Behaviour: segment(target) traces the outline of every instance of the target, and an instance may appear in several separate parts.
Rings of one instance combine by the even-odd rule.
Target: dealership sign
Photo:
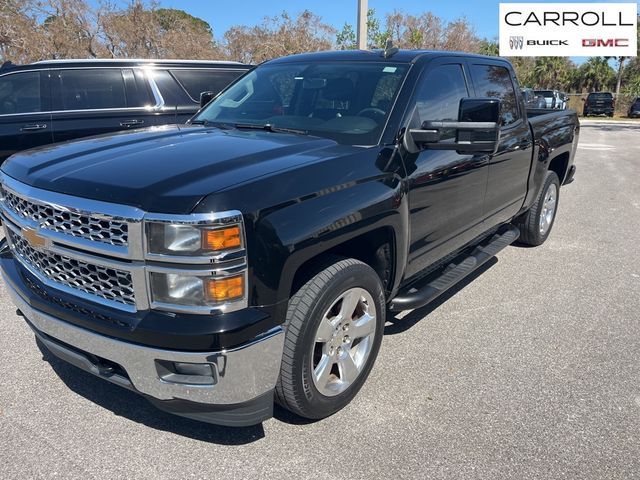
[[[637,56],[637,3],[500,3],[500,16],[499,47],[501,56]]]

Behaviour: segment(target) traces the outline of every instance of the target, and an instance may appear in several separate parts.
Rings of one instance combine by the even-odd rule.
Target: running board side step
[[[400,294],[391,301],[389,309],[395,312],[414,309],[424,306],[434,300],[446,291],[496,255],[500,251],[516,241],[520,234],[519,228],[509,225],[503,229],[474,248],[468,256],[457,263],[451,263],[444,269],[440,275],[419,289],[411,288],[406,292]]]

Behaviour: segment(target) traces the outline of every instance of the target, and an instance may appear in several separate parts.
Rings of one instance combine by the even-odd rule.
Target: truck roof
[[[382,56],[383,50],[379,49],[373,50],[350,50],[326,51],[296,54],[278,58],[264,62],[270,64],[291,62],[320,61],[349,61],[356,62],[387,61],[391,63],[414,63],[419,59],[427,57],[450,56],[459,56],[467,58],[481,58],[507,62],[504,58],[458,52],[431,50],[416,50],[400,49],[385,58]]]

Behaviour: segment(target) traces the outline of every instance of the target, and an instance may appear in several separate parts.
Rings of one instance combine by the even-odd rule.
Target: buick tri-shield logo
[[[523,36],[510,36],[509,45],[511,50],[520,50],[522,49],[524,44],[524,40]]]

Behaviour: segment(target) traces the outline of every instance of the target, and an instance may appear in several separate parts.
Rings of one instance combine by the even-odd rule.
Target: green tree
[[[569,59],[565,57],[536,57],[533,69],[533,79],[535,79],[535,84],[537,88],[565,90],[569,90],[573,77],[572,73],[576,68],[574,63]]]
[[[387,33],[381,31],[380,22],[376,16],[376,12],[375,9],[369,8],[367,14],[367,48],[371,49],[378,48],[383,48],[388,37]],[[341,30],[336,34],[336,45],[338,49],[344,50],[357,48],[357,35],[353,25],[345,22]]]
[[[590,57],[585,63],[581,65],[579,70],[581,80],[580,85],[581,89],[589,91],[598,91],[611,89],[615,81],[616,75],[615,71],[604,57]]]
[[[169,31],[175,28],[176,24],[185,23],[191,26],[195,30],[204,33],[206,33],[213,38],[213,31],[209,23],[182,10],[169,8],[160,8],[154,11],[154,12],[159,24],[164,30]]]
[[[479,42],[479,48],[477,53],[484,55],[493,56],[499,56],[499,44],[495,41],[490,41],[485,39]]]

